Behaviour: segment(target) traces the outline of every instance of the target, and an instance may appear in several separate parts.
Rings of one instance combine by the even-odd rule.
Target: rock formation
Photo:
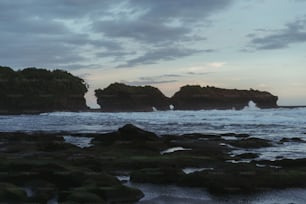
[[[230,109],[234,108],[237,109],[241,109],[247,106],[250,101],[253,101],[257,107],[262,108],[273,108],[277,107],[277,103],[278,97],[266,92],[255,90],[253,90],[221,89],[223,88],[208,87],[192,86],[186,85],[188,86],[181,87],[180,91],[176,92],[171,99],[172,104],[174,105],[175,109],[182,110],[189,110],[212,109]]]
[[[103,90],[99,89],[94,92],[97,98],[97,102],[101,107],[103,111],[111,111],[115,112],[126,111],[153,111],[154,109],[161,110],[169,110],[169,99],[158,89],[154,87],[150,86],[130,86],[120,83],[113,83]]]
[[[68,72],[59,70],[49,71],[44,69],[30,68],[18,71],[15,71],[8,67],[0,67],[0,114],[10,114],[33,113],[56,111],[79,111],[88,109],[84,95],[87,91],[87,86],[83,80],[70,74]]]
[[[115,83],[102,90],[96,90],[96,96],[98,100],[98,103],[101,107],[103,111],[119,112],[120,111],[151,111],[155,108],[158,110],[169,110],[173,104],[175,110],[190,110],[213,109],[241,109],[247,106],[251,100],[260,108],[276,108],[278,97],[267,92],[255,90],[248,90],[226,89],[211,87],[192,86],[188,85],[183,87],[170,98],[168,98],[161,93],[161,91],[156,88],[149,86],[130,86],[120,83]]]

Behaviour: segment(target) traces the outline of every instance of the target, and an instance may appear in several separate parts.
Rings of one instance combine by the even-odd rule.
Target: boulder
[[[99,196],[93,193],[84,191],[72,191],[67,197],[65,203],[75,202],[76,203],[93,203],[106,204],[107,202],[105,201]]]
[[[3,203],[25,203],[27,200],[26,192],[21,188],[13,184],[7,183],[0,183],[0,202]]]
[[[173,184],[177,183],[180,179],[181,177],[185,175],[183,171],[180,169],[173,167],[165,167],[163,168],[151,168],[143,169],[132,172],[130,176],[130,180],[134,182],[148,183],[161,184]]]
[[[131,124],[128,124],[124,126],[123,127],[118,129],[119,134],[120,132],[121,138],[121,139],[128,140],[140,140],[153,141],[158,140],[158,138],[156,134],[152,132],[146,131],[135,126]]]
[[[126,125],[118,129],[118,131],[110,133],[103,134],[95,137],[96,138],[92,141],[95,143],[99,142],[103,144],[112,144],[115,142],[125,141],[126,142],[144,142],[155,141],[159,141],[159,138],[155,133],[143,130],[131,124],[126,124]]]
[[[100,187],[98,191],[97,191],[99,195],[100,195],[106,200],[110,203],[134,203],[138,201],[145,196],[144,195],[140,190],[122,185],[117,185],[119,186],[105,187]]]

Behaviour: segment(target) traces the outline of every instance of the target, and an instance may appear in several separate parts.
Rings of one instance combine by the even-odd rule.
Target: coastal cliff
[[[102,90],[100,88],[94,92],[97,98],[97,102],[103,111],[117,112],[122,111],[152,111],[153,107],[159,110],[169,110],[169,107],[173,105],[175,110],[190,110],[213,109],[241,109],[247,106],[251,100],[260,108],[274,108],[278,107],[277,104],[278,97],[268,92],[255,90],[248,90],[226,89],[211,87],[202,87],[197,85],[193,86],[188,85],[184,86],[170,98],[166,97],[160,90],[151,86],[130,86],[120,83],[115,83]]]
[[[110,111],[114,112],[127,111],[151,111],[155,108],[158,110],[169,110],[169,99],[158,89],[154,87],[150,86],[132,86],[126,85],[122,83],[113,83],[106,88],[102,90],[101,89],[95,90],[95,94],[97,98],[97,102],[101,107],[103,111]]]
[[[171,103],[174,105],[175,109],[182,110],[189,110],[212,109],[230,109],[234,108],[237,109],[241,109],[247,106],[250,101],[253,101],[257,107],[262,108],[277,108],[277,103],[278,97],[271,94],[271,93],[263,91],[253,90],[221,89],[223,88],[194,86],[187,85],[180,88],[180,90],[174,94],[174,95],[171,99]]]
[[[83,80],[65,71],[59,70],[49,71],[45,69],[27,68],[23,70],[15,71],[9,67],[0,67],[0,114],[11,114],[34,113],[57,111],[79,111],[88,109],[84,95],[87,91],[87,86]]]

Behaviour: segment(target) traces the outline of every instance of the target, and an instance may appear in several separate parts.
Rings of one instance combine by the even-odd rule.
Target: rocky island
[[[158,89],[154,87],[150,86],[132,86],[126,85],[122,83],[113,83],[106,88],[102,90],[101,89],[95,90],[95,94],[97,98],[97,102],[101,107],[103,111],[115,112],[126,111],[151,111],[155,108],[159,110],[169,110],[169,99]]]
[[[277,108],[277,103],[278,97],[273,95],[269,92],[254,90],[252,89],[248,90],[226,89],[219,88],[207,86],[208,87],[195,86],[191,86],[187,85],[180,88],[180,90],[174,94],[174,95],[171,99],[171,103],[174,105],[175,109],[182,110],[189,110],[212,109],[241,109],[247,106],[250,101],[253,101],[257,107],[262,108]]]
[[[184,86],[170,98],[165,96],[159,89],[151,86],[131,86],[121,83],[114,83],[103,89],[99,89],[95,90],[95,95],[102,111],[109,112],[147,112],[157,110],[167,110],[171,109],[178,110],[226,109],[241,109],[247,106],[251,100],[260,108],[276,108],[278,97],[268,92],[255,90],[248,90],[226,89],[211,87],[203,87],[196,85],[192,86],[188,85]],[[59,70],[49,71],[45,69],[31,68],[27,68],[23,70],[15,71],[12,68],[0,66],[0,114],[32,114],[44,112],[65,111],[89,111],[84,95],[87,91],[87,86],[84,80],[65,71]]]
[[[277,104],[278,97],[268,92],[255,90],[248,90],[226,89],[212,87],[190,86],[191,85],[184,86],[170,98],[166,97],[160,90],[151,86],[130,86],[120,83],[115,83],[102,90],[100,89],[96,90],[97,101],[103,111],[119,112],[120,111],[152,111],[156,109],[159,110],[169,110],[169,106],[173,106],[175,110],[191,110],[214,109],[241,109],[247,106],[251,100],[260,108],[274,108],[278,107]]]
[[[59,70],[49,71],[45,69],[27,68],[22,70],[16,71],[8,67],[0,67],[0,114],[13,114],[36,113],[56,111],[75,111],[86,110],[88,109],[84,95],[87,91],[87,86],[84,81],[84,80],[65,71]]]

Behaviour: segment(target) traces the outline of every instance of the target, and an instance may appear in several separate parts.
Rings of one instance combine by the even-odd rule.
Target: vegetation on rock
[[[17,113],[15,114],[26,113],[35,113],[51,111],[78,111],[87,109],[86,103],[84,95],[87,91],[87,86],[84,81],[84,80],[65,71],[59,70],[49,71],[45,69],[27,68],[22,70],[16,71],[8,67],[0,67],[0,113],[4,114]]]
[[[101,106],[104,111],[113,111],[117,112],[122,111],[152,111],[153,107],[159,110],[165,110],[169,109],[169,105],[168,98],[158,89],[154,87],[150,86],[143,86],[145,87],[137,86],[130,86],[120,83],[113,83],[106,88],[102,90],[101,89],[95,90],[95,94],[97,98],[97,103]]]

